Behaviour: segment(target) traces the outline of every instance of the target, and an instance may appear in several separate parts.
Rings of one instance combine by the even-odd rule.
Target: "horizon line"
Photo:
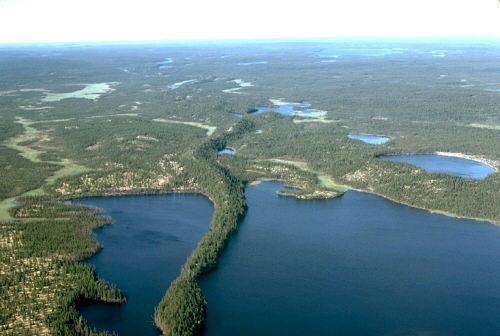
[[[411,35],[403,36],[374,36],[367,35],[365,36],[348,36],[326,37],[302,37],[266,38],[202,38],[164,39],[133,39],[129,40],[125,39],[121,40],[72,40],[50,41],[0,41],[0,46],[33,46],[56,45],[64,45],[87,44],[95,45],[140,44],[168,44],[197,43],[201,44],[206,43],[210,44],[215,43],[225,44],[230,43],[273,43],[296,42],[322,42],[351,41],[369,41],[396,41],[400,42],[409,41],[413,41],[428,42],[432,41],[437,42],[440,40],[444,42],[449,41],[469,41],[474,40],[478,43],[491,42],[500,42],[500,36],[482,35],[473,36],[469,35],[460,36],[456,35],[428,36],[415,36]]]

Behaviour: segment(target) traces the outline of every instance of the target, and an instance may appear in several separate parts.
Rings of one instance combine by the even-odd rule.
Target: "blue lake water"
[[[283,115],[283,116],[294,117],[294,116],[316,118],[325,115],[325,112],[316,109],[312,109],[310,103],[306,102],[282,102],[278,105],[266,106],[262,106],[256,107],[256,111],[250,112],[253,114],[259,114],[271,112],[277,113]]]
[[[123,304],[91,303],[78,308],[91,327],[116,332],[120,335],[160,335],[153,323],[154,310],[172,281],[178,276],[181,267],[208,229],[212,214],[212,205],[208,199],[203,196],[195,194],[169,194],[164,195],[102,197],[79,198],[73,203],[102,208],[105,214],[112,217],[113,223],[95,231],[96,238],[101,242],[103,249],[97,254],[86,261],[94,266],[99,276],[124,291],[128,300]]]
[[[481,162],[473,160],[456,157],[433,154],[404,154],[402,155],[385,155],[379,156],[379,159],[387,161],[406,163],[422,168],[429,173],[442,173],[470,179],[483,179],[496,171],[493,167]]]
[[[235,155],[236,151],[232,148],[231,148],[227,147],[229,148],[225,148],[222,150],[218,151],[218,154],[221,155],[228,155],[230,156]]]
[[[351,191],[339,198],[330,200],[303,201],[275,195],[281,183],[262,183],[248,188],[246,193],[249,209],[237,233],[229,243],[216,270],[202,279],[201,285],[208,301],[206,335],[411,335],[500,335],[500,228],[486,223],[447,217],[400,205],[370,194]]]
[[[390,141],[390,138],[386,136],[380,135],[361,133],[353,133],[348,135],[349,138],[354,140],[358,140],[368,144],[377,145],[382,145]]]

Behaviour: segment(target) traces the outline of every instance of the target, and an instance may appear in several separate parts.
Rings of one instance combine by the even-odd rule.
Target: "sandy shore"
[[[461,153],[449,152],[436,152],[433,154],[444,156],[455,157],[472,160],[480,162],[492,167],[498,172],[499,162],[494,160],[485,158],[478,156],[470,155]]]

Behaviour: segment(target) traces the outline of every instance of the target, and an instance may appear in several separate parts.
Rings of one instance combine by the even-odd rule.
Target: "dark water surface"
[[[96,303],[80,307],[80,312],[92,327],[102,330],[114,331],[121,335],[159,335],[159,331],[154,327],[153,320],[154,308],[160,301],[169,285],[178,276],[181,267],[208,229],[213,210],[210,201],[203,196],[194,194],[170,194],[166,195],[95,197],[77,199],[74,203],[101,208],[105,214],[112,217],[114,223],[95,231],[96,238],[101,242],[103,249],[87,261],[96,267],[97,272],[100,277],[112,283],[125,292],[127,299],[125,304],[110,304]]]
[[[460,335],[500,335],[500,228],[486,223],[447,217],[403,206],[373,195],[352,191],[339,198],[331,200],[302,201],[286,197],[279,197],[275,194],[281,185],[277,183],[264,183],[248,188],[246,193],[249,209],[237,233],[231,240],[216,270],[204,278],[201,284],[209,304],[206,335]]]
[[[405,154],[401,155],[385,155],[379,156],[379,159],[387,161],[406,163],[411,164],[424,169],[426,172],[433,173],[442,173],[461,177],[471,179],[483,179],[496,171],[493,167],[481,162],[473,160],[457,157],[433,154]]]

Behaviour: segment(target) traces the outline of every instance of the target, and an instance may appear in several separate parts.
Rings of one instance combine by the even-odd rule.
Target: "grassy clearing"
[[[39,157],[45,151],[38,150],[22,144],[23,143],[34,141],[41,138],[41,132],[35,128],[31,127],[32,122],[28,120],[21,117],[16,117],[16,122],[22,125],[24,129],[24,132],[20,134],[5,141],[4,145],[9,148],[13,149],[20,152],[20,155],[34,163],[38,163],[42,162]]]
[[[500,125],[492,125],[476,123],[472,123],[468,125],[471,127],[487,129],[496,130],[500,130]]]
[[[341,120],[337,120],[325,119],[324,117],[320,117],[318,118],[300,119],[293,119],[293,122],[297,124],[306,123],[322,123],[326,124],[335,123],[341,122]]]
[[[9,212],[9,210],[17,206],[16,198],[15,197],[11,197],[0,202],[0,222],[5,222],[11,220],[11,216]]]
[[[216,128],[215,126],[206,125],[199,122],[180,121],[176,120],[159,118],[155,118],[157,119],[153,119],[153,121],[160,122],[176,124],[180,124],[187,125],[204,129],[207,131],[207,136],[210,136],[215,132]]]
[[[16,121],[23,126],[24,132],[5,141],[4,145],[8,148],[18,151],[21,156],[33,163],[40,164],[48,164],[62,167],[55,171],[45,179],[44,184],[37,188],[26,191],[18,196],[40,196],[45,195],[44,187],[53,185],[58,179],[83,173],[89,171],[89,169],[68,159],[63,159],[59,161],[46,161],[39,158],[45,152],[31,147],[24,143],[30,143],[41,139],[43,135],[42,132],[31,126],[34,122],[17,116]],[[0,202],[0,221],[7,221],[13,219],[8,211],[17,205],[16,197],[10,197]]]
[[[102,83],[86,84],[84,88],[76,91],[64,93],[60,93],[46,92],[46,96],[42,100],[42,102],[56,102],[60,101],[64,99],[73,98],[81,98],[85,99],[96,100],[105,94],[114,90],[112,86],[119,83]]]
[[[63,165],[61,169],[57,170],[55,173],[47,178],[44,185],[38,188],[30,190],[18,196],[42,196],[46,194],[44,187],[52,185],[59,179],[62,178],[81,174],[89,171],[88,168],[77,164],[72,161],[67,159],[64,159],[59,163]],[[6,222],[12,219],[9,210],[17,206],[16,197],[12,197],[4,200],[0,202],[0,222]]]
[[[351,187],[344,185],[336,183],[329,175],[316,171],[309,167],[307,163],[305,162],[291,160],[277,159],[270,159],[269,161],[276,163],[282,164],[291,165],[304,171],[309,172],[315,174],[321,186],[327,189],[341,193],[342,193],[352,188]]]

